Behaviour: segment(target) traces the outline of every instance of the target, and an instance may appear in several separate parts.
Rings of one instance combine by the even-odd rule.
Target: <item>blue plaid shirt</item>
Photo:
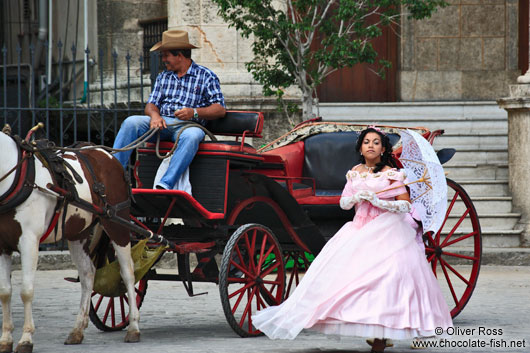
[[[225,107],[224,97],[221,91],[218,77],[210,70],[205,67],[199,65],[192,61],[192,63],[185,75],[179,78],[176,72],[165,70],[158,75],[152,91],[147,103],[152,103],[158,107],[162,116],[170,117],[174,117],[174,112],[185,107],[193,108],[206,107],[211,105],[217,103]],[[206,120],[198,118],[192,118],[192,120],[204,125]]]

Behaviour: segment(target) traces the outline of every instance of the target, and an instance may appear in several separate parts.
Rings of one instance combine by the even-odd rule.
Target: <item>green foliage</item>
[[[56,97],[52,96],[49,96],[48,101],[48,107],[55,108],[61,107],[60,106],[59,101]],[[42,99],[37,102],[37,106],[40,108],[45,108],[46,106],[46,100],[44,99]]]
[[[278,97],[281,101],[284,91],[288,86],[296,85],[301,89],[305,99],[311,99],[317,87],[327,75],[339,68],[351,67],[359,63],[375,64],[380,68],[379,72],[384,74],[385,68],[389,67],[389,62],[380,60],[370,41],[382,35],[382,27],[399,24],[400,11],[403,4],[410,19],[421,19],[431,16],[437,7],[445,6],[445,0],[212,0],[219,6],[219,13],[229,25],[236,28],[242,36],[253,39],[252,50],[255,58],[245,66],[256,80],[263,85],[265,95]]]

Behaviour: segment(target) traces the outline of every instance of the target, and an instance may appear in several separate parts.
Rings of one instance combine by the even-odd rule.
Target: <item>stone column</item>
[[[508,145],[509,185],[513,200],[513,204],[522,215],[521,222],[517,225],[523,229],[523,233],[521,239],[521,246],[530,247],[530,83],[521,83],[510,86],[510,96],[497,101],[500,107],[505,109],[508,113]],[[527,77],[521,75],[518,82],[525,82]]]

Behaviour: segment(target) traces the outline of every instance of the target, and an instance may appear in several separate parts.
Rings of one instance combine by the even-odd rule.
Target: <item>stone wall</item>
[[[440,9],[429,19],[418,21],[407,19],[405,15],[402,20],[398,72],[398,101],[454,101],[493,100],[500,96],[507,96],[508,85],[513,83],[519,74],[518,67],[518,0],[449,0],[449,6]],[[214,70],[220,79],[223,91],[227,99],[264,100],[260,85],[255,82],[244,66],[252,58],[251,39],[242,38],[234,28],[230,28],[217,13],[217,6],[210,0],[98,0],[98,28],[102,28],[98,35],[98,45],[106,54],[102,63],[110,75],[112,66],[112,51],[116,50],[120,56],[118,62],[119,77],[126,77],[125,55],[128,51],[135,56],[142,52],[142,32],[137,20],[164,16],[168,16],[168,28],[183,29],[190,33],[190,40],[201,48],[193,51],[193,60]],[[136,57],[131,62],[132,79],[139,76],[138,62]],[[286,93],[289,98],[299,97],[299,90],[293,89]]]
[[[167,0],[97,0],[98,47],[103,50],[105,55],[103,61],[98,65],[103,65],[105,76],[112,76],[113,72],[113,61],[112,54],[115,50],[118,55],[117,65],[118,77],[126,79],[127,75],[127,66],[125,57],[129,52],[132,57],[130,63],[130,69],[131,77],[139,77],[140,73],[139,57],[143,52],[143,34],[142,27],[138,24],[138,20],[142,20],[167,16]],[[97,69],[96,74],[99,75],[99,66]]]
[[[251,47],[253,39],[246,39],[239,35],[235,28],[231,28],[218,14],[218,6],[210,0],[168,0],[168,28],[185,30],[189,32],[191,41],[201,48],[192,51],[192,57],[196,62],[213,70],[218,76],[221,82],[223,91],[226,97],[234,98],[263,99],[262,87],[254,81],[251,74],[246,70],[245,63],[253,59]],[[286,97],[299,97],[299,92],[295,89],[291,89],[286,92]]]
[[[493,100],[508,93],[508,85],[515,82],[516,78],[520,73],[518,69],[518,0],[449,0],[447,7],[439,9],[429,20],[416,21],[404,18],[402,22],[398,99],[404,101],[449,100]]]

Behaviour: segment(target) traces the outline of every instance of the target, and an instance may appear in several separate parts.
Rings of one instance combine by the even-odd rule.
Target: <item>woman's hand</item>
[[[348,210],[352,208],[355,204],[365,200],[369,201],[375,197],[375,193],[372,192],[367,190],[362,190],[357,192],[352,196],[342,196],[340,200],[340,207],[345,210]]]
[[[362,200],[368,201],[371,202],[379,198],[377,196],[373,191],[367,190],[361,190],[363,191],[359,191],[356,195],[357,196]]]

